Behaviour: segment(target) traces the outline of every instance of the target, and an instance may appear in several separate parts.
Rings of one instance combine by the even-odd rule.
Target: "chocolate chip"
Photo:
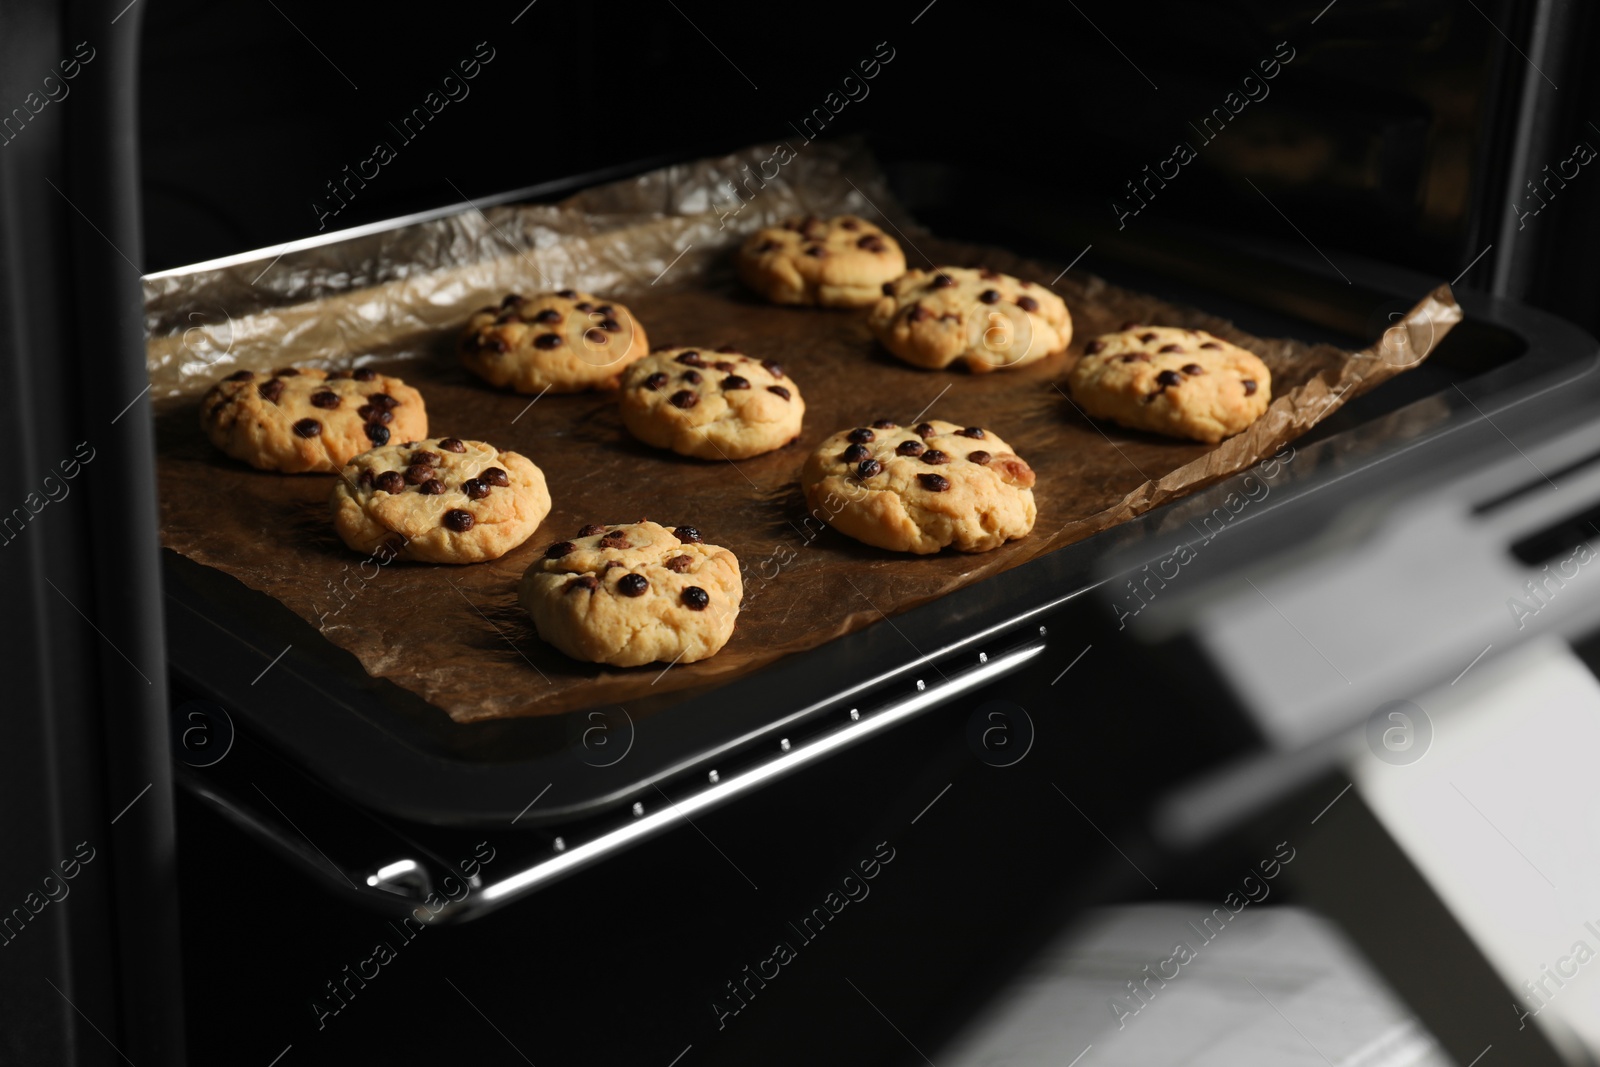
[[[460,509],[450,509],[443,517],[443,524],[446,529],[459,533],[469,531],[474,525],[474,517],[471,512]]]
[[[928,449],[920,455],[923,462],[932,465],[941,465],[949,462],[949,456],[944,452],[937,449]]]
[[[276,404],[283,393],[285,386],[280,379],[270,379],[259,384],[257,391],[260,398]]]
[[[979,465],[985,465],[989,463],[992,457],[989,452],[981,450],[976,450],[966,455],[968,460]]]
[[[561,558],[575,550],[576,546],[572,542],[566,541],[559,541],[548,546],[545,552],[545,558],[550,559]]]
[[[564,317],[562,313],[556,309],[546,308],[537,313],[532,320],[533,322],[549,324],[561,322]]]
[[[334,409],[340,406],[341,398],[337,393],[329,391],[324,391],[313,394],[310,398],[310,402],[313,406],[324,409]]]
[[[895,286],[893,282],[886,282],[882,284],[881,289],[883,295],[892,296],[895,294]]]
[[[1181,369],[1185,375],[1195,376],[1204,374],[1204,368],[1199,365],[1194,363],[1184,365]]]
[[[443,481],[437,478],[431,478],[424,481],[418,485],[417,491],[425,495],[438,495],[442,494],[446,491],[446,487]]]
[[[491,491],[491,487],[478,479],[469,479],[462,483],[461,489],[469,498],[475,500],[487,497]]]
[[[991,289],[987,289],[980,294],[979,298],[982,303],[991,305],[997,303],[1000,299],[1000,294],[997,290]]]
[[[641,383],[641,387],[649,389],[653,391],[657,391],[669,382],[669,376],[663,372],[657,372],[650,375]]]
[[[594,345],[603,345],[608,344],[609,338],[606,332],[598,328],[590,327],[583,335],[585,341]]]
[[[872,430],[865,428],[857,428],[850,431],[846,439],[855,443],[866,443],[871,442],[875,439],[875,435]]]
[[[368,396],[366,399],[370,405],[386,410],[390,410],[399,406],[400,402],[394,397],[385,393],[378,393]]]
[[[434,477],[434,469],[431,465],[420,463],[411,463],[404,473],[404,478],[407,483],[413,485],[419,485]]]
[[[973,439],[984,439],[985,435],[984,430],[978,427],[969,427],[956,431],[956,434]]]
[[[769,252],[779,247],[775,242],[769,239],[761,242],[755,247],[754,251],[759,254]]]
[[[1245,395],[1249,396],[1255,394],[1258,387],[1256,381],[1247,379],[1242,382],[1244,389]]]
[[[700,384],[703,379],[701,374],[697,371],[692,369],[685,372],[680,376],[682,380],[690,384]]]
[[[293,427],[295,433],[299,436],[307,439],[319,436],[322,431],[322,424],[317,419],[306,418],[297,421]]]
[[[875,429],[891,430],[898,428],[896,423],[891,420],[885,419],[874,420],[871,426]]]
[[[675,536],[683,543],[703,543],[703,537],[700,531],[696,527],[689,525],[684,525],[674,529]]]
[[[499,467],[490,467],[484,469],[479,475],[479,480],[491,486],[498,487],[505,487],[509,485],[509,479],[507,473]]]
[[[1156,339],[1157,335],[1152,332],[1146,332],[1148,333],[1141,334],[1138,339],[1143,343],[1148,343]]]
[[[668,400],[676,407],[687,410],[695,407],[698,403],[698,395],[689,390],[680,390],[672,395]]]
[[[685,588],[680,595],[684,605],[691,610],[698,611],[704,610],[709,604],[710,598],[708,593],[700,587],[692,586]]]
[[[873,477],[882,471],[882,466],[880,462],[875,459],[868,458],[859,463],[856,472],[859,477],[864,479]]]
[[[383,425],[389,424],[393,419],[393,413],[385,409],[374,410],[371,405],[364,405],[357,410],[358,417],[368,422]]]
[[[733,373],[736,369],[736,365],[728,361],[717,361],[711,365],[716,369],[725,373]]]
[[[935,428],[929,423],[924,422],[914,428],[914,432],[924,439],[931,435],[935,432]]]
[[[293,377],[298,376],[300,372],[297,368],[291,367],[277,369],[273,372],[276,377]]]
[[[621,328],[620,324],[613,318],[608,317],[602,320],[599,324],[600,329],[607,332],[619,332]]]
[[[1020,296],[1016,302],[1017,306],[1027,312],[1035,312],[1039,310],[1039,305],[1036,299],[1030,296]]]
[[[812,257],[820,258],[826,255],[826,251],[821,245],[811,245],[805,249],[805,254]]]
[[[686,365],[693,366],[704,366],[705,362],[698,351],[691,350],[682,353],[676,357],[676,362]]]
[[[1171,343],[1160,346],[1158,349],[1158,353],[1163,353],[1178,352],[1182,351],[1181,347],[1175,343]]]
[[[369,469],[363,469],[357,479],[357,485],[364,487],[371,487],[374,483],[374,479],[373,472]]]
[[[917,475],[920,486],[928,491],[937,492],[947,491],[950,487],[950,482],[941,475],[930,473],[924,473]]]
[[[926,320],[933,314],[919,304],[915,304],[911,308],[907,316],[908,321],[914,323]]]
[[[748,379],[738,375],[729,375],[722,380],[721,384],[723,391],[738,390],[746,390],[751,388],[751,384]]]
[[[774,361],[768,360],[762,360],[761,365],[766,371],[774,377],[781,380],[785,377],[783,367]]]
[[[1198,347],[1205,349],[1220,350],[1222,346],[1220,343],[1212,341],[1208,341],[1203,343]]]
[[[587,537],[606,533],[606,527],[599,524],[587,524],[579,532],[579,537]]]
[[[1091,355],[1100,352],[1105,346],[1104,341],[1097,339],[1088,343],[1085,347],[1085,355]]]
[[[438,448],[455,453],[462,453],[466,452],[466,445],[462,440],[452,437],[441,439],[438,443]]]
[[[379,446],[387,444],[390,438],[390,432],[388,428],[378,423],[368,423],[365,427],[365,434],[374,445]]]
[[[644,576],[634,573],[630,573],[619,579],[616,587],[618,592],[629,597],[638,597],[648,591],[649,585],[648,581]]]
[[[575,305],[576,310],[584,312],[590,312],[594,310],[594,305],[587,301],[580,302]]]
[[[587,574],[575,577],[567,583],[564,591],[569,592],[580,590],[592,591],[598,588],[601,584],[598,578],[591,574]]]
[[[687,571],[692,564],[693,560],[691,556],[687,555],[678,555],[665,561],[665,566],[670,570],[676,573],[682,573]]]
[[[920,441],[907,440],[900,443],[896,448],[896,453],[901,456],[905,456],[914,457],[920,455],[926,450],[926,446]]]
[[[870,451],[864,444],[850,444],[840,455],[840,461],[847,463],[858,463],[870,457]]]
[[[440,458],[437,453],[425,450],[417,450],[411,456],[411,462],[415,464],[436,465]]]
[[[369,368],[361,368],[352,372],[353,379],[359,381],[369,381],[374,380],[378,377],[378,373],[374,370]]]
[[[546,350],[552,349],[562,344],[562,339],[559,334],[551,333],[537,335],[532,342],[535,348]]]
[[[240,370],[228,376],[225,380],[230,381],[248,381],[254,379],[254,372],[249,370]]]
[[[1156,377],[1157,382],[1164,387],[1176,386],[1182,383],[1182,376],[1177,372],[1170,370],[1162,370]]]
[[[376,476],[373,483],[375,488],[391,494],[397,494],[403,492],[406,486],[404,477],[398,471],[387,471]]]
[[[840,228],[853,232],[859,230],[861,224],[853,219],[844,219],[839,221]]]
[[[509,307],[522,302],[524,298],[520,294],[512,293],[503,298],[501,305],[503,307]]]
[[[791,399],[791,393],[787,388],[777,385],[772,385],[767,387],[767,391],[779,396],[786,400]]]
[[[562,289],[557,292],[558,296],[565,299],[573,299],[577,295],[575,291],[571,289]]]
[[[872,252],[883,252],[886,248],[883,238],[877,235],[867,235],[858,239],[856,243],[858,248]]]
[[[953,286],[957,283],[947,275],[940,273],[935,276],[931,284],[931,288],[936,289],[940,289]]]

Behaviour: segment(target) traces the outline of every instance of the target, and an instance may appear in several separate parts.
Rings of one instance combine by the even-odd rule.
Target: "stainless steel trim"
[[[581,844],[565,843],[565,849],[545,860],[482,888],[457,903],[446,905],[438,918],[459,921],[480,916],[647,838],[664,832],[682,820],[719,806],[970,691],[989,684],[1024,667],[1047,648],[1045,642],[1039,641],[999,654],[943,683],[934,684],[846,723],[814,739],[790,745],[787,750],[754,768],[716,780],[696,793],[648,814],[637,814],[619,827]]]

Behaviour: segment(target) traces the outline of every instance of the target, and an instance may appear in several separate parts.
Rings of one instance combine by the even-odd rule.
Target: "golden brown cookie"
[[[1072,398],[1088,416],[1111,420],[1125,426],[1214,444],[1244,430],[1265,412],[1271,400],[1271,377],[1268,368],[1256,355],[1203,331],[1153,326],[1135,326],[1091,341],[1068,378]]]
[[[975,372],[1017,368],[1064,351],[1072,336],[1072,320],[1063,299],[1046,288],[985,268],[942,267],[931,270],[912,270],[882,287],[882,294],[869,313],[868,326],[889,351],[915,366],[938,369],[959,361]]]
[[[518,599],[532,618],[540,638],[578,660],[630,667],[656,662],[689,663],[708,658],[722,648],[733,633],[743,592],[738,558],[727,549],[705,543],[698,530],[687,525],[671,529],[647,520],[631,524],[585,526],[574,539],[556,542],[524,574]]]
[[[350,548],[368,555],[386,544],[398,559],[432,563],[473,563],[498,558],[527,540],[550,510],[551,500],[542,471],[528,459],[514,452],[502,452],[483,442],[446,437],[392,445],[366,452],[345,465],[330,500],[335,529]]]
[[[484,307],[471,316],[458,343],[458,357],[467,368],[493,385],[526,394],[565,393],[614,388],[627,365],[649,353],[644,328],[623,304],[569,289],[527,297],[511,293],[499,307]]]
[[[665,348],[633,364],[624,376],[620,407],[623,422],[634,436],[645,443],[701,459],[740,459],[758,455],[786,445],[800,434],[805,405],[797,385],[776,362],[752,358],[727,347],[712,351],[688,348]]]
[[[894,551],[930,554],[950,545],[964,552],[986,551],[1027,534],[1035,522],[1034,471],[994,431],[935,420],[907,430],[886,419],[861,427],[831,435],[809,457],[802,473],[802,485],[811,513],[858,541]]]
[[[905,256],[894,239],[874,224],[854,215],[822,219],[811,216],[790,219],[779,226],[763,228],[750,236],[735,256],[740,277],[752,288],[775,303],[850,308],[868,306],[878,298],[881,285],[905,272]]]
[[[421,394],[400,380],[369,369],[329,372],[318,369],[289,367],[265,375],[242,369],[216,384],[205,394],[200,407],[200,424],[210,440],[225,453],[261,469],[290,473],[337,471],[354,456],[396,438],[425,437],[429,425]]]

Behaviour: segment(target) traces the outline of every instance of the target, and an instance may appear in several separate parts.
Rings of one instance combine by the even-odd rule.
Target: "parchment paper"
[[[798,211],[888,213],[910,240],[913,264],[985,265],[1046,285],[1060,269],[991,249],[942,241],[909,226],[862,150],[813,144],[744,202],[719,181],[745,178],[773,153],[764,147],[591,190],[560,205],[492,208],[323,248],[147,282],[151,374],[156,395],[163,544],[280,600],[377,675],[415,692],[460,722],[562,712],[730,679],[1081,539],[1262,460],[1358,395],[1424,358],[1461,314],[1445,286],[1425,297],[1384,343],[1362,353],[1246,335],[1221,319],[1111,286],[1086,271],[1069,272],[1053,284],[1072,312],[1076,335],[1069,355],[986,376],[912,369],[876,347],[860,314],[767,306],[741,290],[727,265],[728,251],[747,231]],[[216,452],[198,431],[196,395],[237,367],[263,369],[290,364],[375,365],[423,390],[433,433],[478,438],[527,455],[545,470],[555,507],[531,541],[496,562],[458,567],[363,561],[332,534],[326,505],[334,476],[259,473]],[[633,442],[607,394],[533,397],[497,392],[459,368],[450,353],[455,333],[470,311],[505,294],[573,286],[626,301],[656,344],[736,345],[749,354],[779,360],[803,388],[808,410],[802,438],[780,451],[735,464],[689,460]],[[700,664],[615,669],[577,663],[541,643],[515,598],[521,574],[549,542],[575,535],[582,525],[643,519],[698,526],[709,541],[733,549],[744,566],[746,596],[735,634],[723,652]],[[796,478],[807,452],[834,431],[885,417],[907,424],[928,416],[995,428],[1036,468],[1039,517],[1032,535],[983,555],[898,556],[853,542],[808,517]],[[1205,329],[1260,354],[1272,371],[1274,402],[1250,430],[1215,446],[1175,441],[1085,420],[1064,394],[1066,373],[1087,341],[1128,321]]]

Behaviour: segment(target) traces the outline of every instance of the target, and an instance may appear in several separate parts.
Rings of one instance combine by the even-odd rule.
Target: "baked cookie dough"
[[[356,455],[393,440],[426,436],[429,423],[421,394],[398,379],[368,369],[328,372],[319,369],[288,367],[265,374],[242,369],[214,385],[203,397],[200,408],[200,425],[212,443],[228,455],[264,470],[292,473],[337,471]]]
[[[644,443],[700,459],[743,459],[787,445],[800,434],[805,406],[800,390],[776,362],[752,358],[725,346],[714,351],[690,348],[665,348],[631,365],[624,376],[619,410],[627,430]]]
[[[1073,399],[1088,416],[1106,419],[1127,427],[1214,444],[1245,429],[1265,412],[1271,400],[1270,370],[1256,355],[1202,331],[1138,325],[1092,340],[1067,380]]]
[[[526,298],[517,294],[508,295],[498,307],[485,307],[472,314],[458,344],[458,357],[468,369],[493,385],[527,394],[544,392],[567,393],[615,387],[626,366],[649,353],[645,330],[625,305],[585,293],[567,289]]]
[[[660,662],[690,663],[710,657],[724,646],[734,630],[743,590],[738,559],[730,550],[705,543],[699,531],[690,526],[667,527],[645,520],[633,524],[585,526],[573,539],[554,542],[524,574],[518,599],[531,616],[540,638],[575,659],[624,667]]]
[[[907,269],[904,254],[894,239],[873,223],[848,214],[824,220],[811,216],[789,219],[779,226],[760,229],[748,238],[735,257],[741,280],[773,303],[851,308],[868,306],[878,299],[881,285],[901,275]]]
[[[894,551],[929,554],[950,546],[964,552],[988,551],[1030,532],[1036,517],[1033,469],[991,430],[940,421],[925,422],[911,429],[883,420],[829,436],[808,459],[802,474],[802,485],[811,514],[859,541]]]
[[[367,555],[386,545],[397,559],[431,563],[474,563],[498,558],[525,541],[549,512],[551,500],[542,471],[529,460],[516,452],[502,452],[483,442],[447,437],[408,442],[366,451],[344,467],[330,500],[335,529],[350,548]]]
[[[962,361],[973,373],[1020,367],[1066,350],[1072,335],[1071,317],[1063,300],[1049,289],[984,268],[941,267],[930,270],[915,269],[882,286],[882,294],[869,312],[868,325],[885,348],[908,363],[935,370]]]

